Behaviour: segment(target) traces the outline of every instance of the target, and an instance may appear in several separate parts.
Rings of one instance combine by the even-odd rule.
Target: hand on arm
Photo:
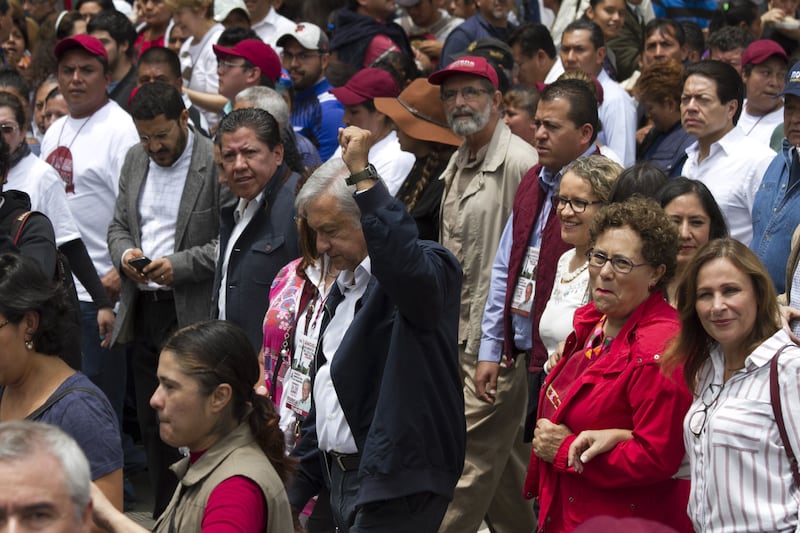
[[[572,432],[566,425],[562,424],[558,425],[545,418],[541,418],[537,420],[533,441],[533,451],[536,456],[546,462],[551,463],[553,462],[560,447],[563,442]]]
[[[564,349],[565,343],[563,340],[557,346],[555,351],[551,354],[543,367],[544,372],[547,374],[555,367],[562,357]]]
[[[597,455],[608,452],[618,444],[633,438],[632,431],[623,429],[607,429],[603,430],[592,430],[582,431],[571,444],[568,453],[568,465],[574,468],[577,473],[581,473],[585,464]]]
[[[800,320],[800,311],[789,306],[785,306],[781,305],[779,308],[780,319],[783,329],[787,331],[793,342],[800,344],[800,339],[794,335],[791,326],[791,322],[795,320]]]

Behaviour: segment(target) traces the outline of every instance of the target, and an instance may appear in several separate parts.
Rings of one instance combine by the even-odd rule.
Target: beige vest
[[[171,466],[180,481],[170,503],[155,525],[155,532],[184,533],[200,532],[203,514],[210,494],[219,483],[234,476],[243,476],[255,482],[260,488],[267,504],[268,521],[266,531],[270,533],[281,533],[294,531],[290,507],[283,482],[253,437],[246,421],[209,449],[194,465],[189,465],[189,459],[185,458]]]

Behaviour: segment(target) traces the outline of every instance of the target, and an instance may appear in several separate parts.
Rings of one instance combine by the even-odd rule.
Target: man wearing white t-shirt
[[[742,78],[745,85],[747,97],[737,127],[748,137],[769,146],[772,134],[777,126],[783,123],[783,100],[780,95],[788,65],[788,57],[783,48],[775,41],[768,39],[756,40],[749,45],[742,55]]]
[[[139,140],[131,117],[115,102],[109,100],[107,93],[110,77],[106,50],[98,39],[84,34],[58,41],[54,51],[58,61],[57,74],[60,90],[66,101],[69,113],[51,125],[41,142],[41,156],[54,167],[64,182],[69,207],[96,271],[111,300],[116,300],[120,287],[120,276],[113,267],[106,243],[106,233],[113,214],[118,186],[120,169],[127,149]],[[111,340],[100,336],[96,323],[97,307],[84,286],[76,279],[81,315],[81,346],[83,354],[83,370],[108,396],[115,410],[120,409],[125,381],[125,363],[120,353],[112,353],[100,344]]]
[[[687,67],[680,105],[682,126],[687,133],[696,137],[697,141],[687,148],[687,157],[682,174],[687,177],[701,181],[709,188],[724,214],[731,236],[749,246],[753,233],[751,214],[756,192],[767,168],[775,153],[768,146],[747,137],[736,126],[742,107],[744,88],[739,74],[734,67],[720,61],[710,60],[700,62]]]
[[[415,156],[401,150],[396,132],[390,119],[375,108],[373,100],[377,97],[387,97],[396,98],[401,90],[392,76],[385,69],[369,68],[360,71],[348,81],[346,86],[329,90],[345,108],[343,120],[347,126],[356,126],[371,132],[370,140],[369,159],[384,181],[392,196],[396,195],[414,165]],[[333,154],[332,158],[341,157],[341,146]]]

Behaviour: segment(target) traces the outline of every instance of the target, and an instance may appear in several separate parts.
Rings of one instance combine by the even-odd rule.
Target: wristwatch
[[[368,164],[365,169],[349,176],[346,180],[347,185],[354,185],[359,182],[366,179],[379,179],[379,176],[375,168],[372,164]]]

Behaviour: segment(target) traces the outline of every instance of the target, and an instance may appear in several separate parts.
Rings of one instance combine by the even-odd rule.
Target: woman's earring
[[[25,346],[27,349],[32,351],[34,348],[34,344],[32,340],[33,339],[29,339],[25,341]]]

